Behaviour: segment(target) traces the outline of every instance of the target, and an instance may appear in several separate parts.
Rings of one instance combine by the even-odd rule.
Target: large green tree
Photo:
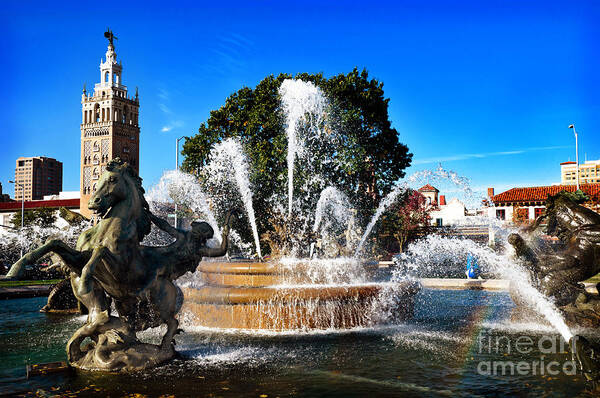
[[[229,137],[239,137],[251,162],[251,182],[254,187],[254,204],[261,233],[271,228],[266,221],[271,204],[268,200],[276,194],[285,195],[287,177],[285,119],[278,91],[284,80],[293,78],[312,82],[322,90],[329,102],[326,129],[335,130],[338,144],[334,150],[327,152],[324,156],[335,157],[335,167],[319,158],[315,163],[319,173],[347,194],[363,217],[368,216],[381,198],[390,191],[396,181],[404,176],[404,169],[410,165],[412,155],[408,151],[407,146],[399,142],[398,133],[391,125],[388,113],[389,99],[384,96],[383,83],[369,77],[368,72],[355,69],[350,72],[326,78],[321,74],[302,73],[295,76],[284,74],[267,76],[253,89],[245,87],[230,95],[219,109],[210,112],[208,120],[200,125],[197,135],[186,139],[182,153],[185,157],[182,168],[187,172],[198,173],[210,160],[211,148],[217,143]],[[309,177],[304,174],[314,172],[298,165],[295,170],[294,185],[299,187]]]

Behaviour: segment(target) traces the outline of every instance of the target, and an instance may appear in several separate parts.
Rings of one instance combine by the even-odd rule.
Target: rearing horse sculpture
[[[59,255],[71,271],[71,283],[75,295],[89,310],[87,323],[75,332],[67,345],[68,358],[73,366],[89,369],[118,370],[140,370],[160,363],[174,356],[174,337],[177,332],[178,322],[175,317],[178,310],[177,300],[178,290],[172,281],[187,271],[194,271],[202,256],[221,256],[226,254],[230,215],[223,231],[221,248],[206,248],[206,241],[212,237],[214,230],[206,223],[192,223],[192,231],[186,232],[175,229],[149,211],[140,179],[129,165],[118,158],[109,162],[88,205],[101,217],[97,224],[80,235],[75,249],[71,249],[60,240],[52,240],[24,256],[19,262],[29,263],[34,262],[50,251]],[[139,244],[150,231],[152,222],[176,238],[175,242],[168,246],[154,247],[143,246]],[[137,340],[135,332],[164,324],[168,327],[160,345],[144,344]],[[110,300],[114,301],[119,318],[110,315]],[[88,336],[93,342],[82,349],[82,344]]]

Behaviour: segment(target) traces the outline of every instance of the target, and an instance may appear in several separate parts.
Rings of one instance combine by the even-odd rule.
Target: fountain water
[[[199,267],[201,281],[207,285],[196,288],[184,287],[185,301],[184,309],[195,315],[197,324],[220,327],[283,329],[291,328],[302,329],[359,326],[369,325],[377,318],[374,314],[394,300],[390,296],[405,298],[402,305],[409,310],[412,297],[417,290],[414,280],[398,273],[387,286],[368,282],[361,262],[358,258],[369,236],[382,214],[412,185],[425,182],[448,181],[458,187],[467,196],[473,195],[466,179],[440,166],[435,170],[418,172],[400,182],[380,203],[354,250],[355,258],[321,259],[283,258],[276,262],[262,263],[245,262],[239,263],[202,263]],[[513,286],[567,338],[571,335],[555,307],[528,283],[527,274],[508,258],[482,248],[469,241],[436,241],[429,238],[421,243],[417,243],[409,253],[419,253],[412,258],[405,254],[405,262],[413,266],[430,261],[432,257],[456,259],[458,251],[475,253],[495,274],[513,281]],[[282,106],[286,113],[286,134],[288,138],[288,217],[292,216],[294,204],[294,163],[298,154],[302,153],[306,131],[318,134],[324,119],[325,98],[313,84],[299,81],[286,80],[281,87]],[[216,145],[210,162],[201,174],[219,180],[235,181],[246,211],[253,233],[256,249],[260,253],[249,175],[249,165],[239,140],[229,139]],[[321,193],[315,207],[311,231],[315,234],[329,234],[327,226],[347,226],[353,220],[351,205],[346,196],[333,186],[327,186]],[[198,196],[204,204],[211,202],[210,198],[204,199],[203,194]],[[198,207],[206,214],[208,205]],[[304,224],[311,218],[304,215]],[[321,240],[327,243],[327,236],[322,236]]]
[[[368,282],[361,262],[355,259],[336,259],[330,260],[285,258],[274,262],[203,263],[198,267],[200,279],[207,285],[199,287],[184,287],[184,310],[194,314],[196,324],[207,326],[260,329],[305,329],[342,328],[370,325],[375,319],[372,309],[379,300],[382,285]],[[311,160],[305,158],[305,145],[321,135],[326,101],[319,89],[312,84],[300,81],[286,80],[281,87],[282,106],[286,113],[286,134],[288,138],[288,221],[294,215],[302,230],[312,229],[313,233],[322,232],[321,242],[327,245],[335,241],[335,234],[344,229],[353,228],[353,212],[347,198],[333,186],[327,186],[322,190],[314,212],[314,223],[309,215],[294,213],[294,163],[297,156],[310,166]],[[245,207],[260,257],[260,250],[249,180],[248,163],[239,140],[229,139],[214,146],[209,164],[200,172],[217,191],[230,192],[225,186],[234,180]],[[399,312],[411,313],[412,298],[419,289],[414,281],[398,281],[399,288],[394,291],[406,299],[397,301]],[[325,180],[316,174],[300,191],[304,192],[324,184]],[[208,199],[217,208],[221,201]],[[294,253],[297,248],[291,247],[289,252]],[[353,240],[348,238],[347,245]]]
[[[213,150],[211,162],[208,164],[207,169],[209,175],[218,175],[225,176],[233,174],[234,179],[241,196],[251,227],[254,239],[256,251],[259,258],[262,258],[261,250],[252,200],[252,193],[249,178],[249,170],[248,161],[244,153],[240,142],[237,139],[231,138],[218,143]]]
[[[511,258],[510,250],[507,254],[499,254],[491,249],[480,245],[471,240],[445,237],[431,235],[426,238],[411,244],[406,252],[401,255],[402,271],[398,271],[393,277],[403,279],[408,275],[414,276],[433,275],[437,272],[443,272],[443,268],[448,268],[455,264],[463,270],[466,260],[466,255],[470,253],[478,258],[480,267],[487,272],[496,276],[511,281],[511,286],[526,303],[544,317],[563,337],[567,342],[573,336],[556,306],[546,297],[533,287],[529,275],[518,262]]]
[[[214,214],[209,205],[209,200],[199,184],[195,176],[177,170],[173,170],[164,173],[160,180],[156,185],[152,187],[146,195],[148,201],[153,207],[154,211],[160,212],[157,206],[174,201],[191,209],[197,217],[201,217],[207,221],[215,231],[215,236],[220,238],[220,229]]]
[[[320,226],[327,208],[331,209],[332,218],[338,223],[346,223],[351,215],[350,212],[350,204],[346,196],[336,188],[331,186],[326,188],[321,192],[316,208],[314,217],[315,219],[313,226],[313,232],[317,233]]]
[[[286,114],[286,135],[288,139],[287,167],[288,177],[288,217],[291,217],[293,207],[294,171],[294,164],[297,154],[303,150],[303,138],[300,134],[299,127],[300,122],[304,121],[310,130],[319,128],[326,101],[321,91],[316,86],[311,83],[298,80],[294,80],[288,79],[283,82],[279,91],[281,96],[283,108]]]
[[[418,171],[398,183],[386,197],[382,200],[368,224],[355,251],[355,256],[359,256],[366,241],[380,217],[398,198],[402,194],[410,187],[418,183],[422,183],[449,182],[460,189],[468,199],[472,199],[474,194],[469,185],[467,178],[459,176],[456,172],[444,169],[440,163],[435,170],[424,170]]]

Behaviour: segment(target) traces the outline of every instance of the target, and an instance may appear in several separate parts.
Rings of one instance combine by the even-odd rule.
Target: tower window
[[[105,82],[108,83],[109,81],[109,72],[107,72],[109,71],[105,72]],[[104,93],[103,94],[104,96]]]

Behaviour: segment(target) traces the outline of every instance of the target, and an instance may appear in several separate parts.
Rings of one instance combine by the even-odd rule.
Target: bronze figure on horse
[[[89,369],[120,370],[140,370],[157,364],[174,356],[174,337],[178,330],[178,322],[175,316],[179,309],[177,301],[178,289],[172,281],[189,271],[194,271],[202,257],[226,255],[231,212],[227,218],[220,247],[210,249],[205,243],[215,234],[211,226],[204,222],[193,222],[191,231],[180,231],[151,213],[142,188],[141,180],[130,165],[117,158],[108,163],[88,206],[100,216],[100,222],[81,234],[74,250],[59,240],[51,240],[39,248],[25,255],[18,262],[33,263],[49,252],[55,252],[69,268],[72,288],[77,299],[87,307],[89,312],[86,324],[76,331],[67,344],[67,355],[73,366]],[[141,241],[150,231],[152,223],[175,238],[174,242],[168,246],[154,247],[141,245]],[[162,325],[167,324],[167,330],[160,345],[143,344],[137,340],[135,332]],[[115,305],[118,317],[111,316],[111,301]],[[82,343],[89,336],[93,342],[82,348]]]

